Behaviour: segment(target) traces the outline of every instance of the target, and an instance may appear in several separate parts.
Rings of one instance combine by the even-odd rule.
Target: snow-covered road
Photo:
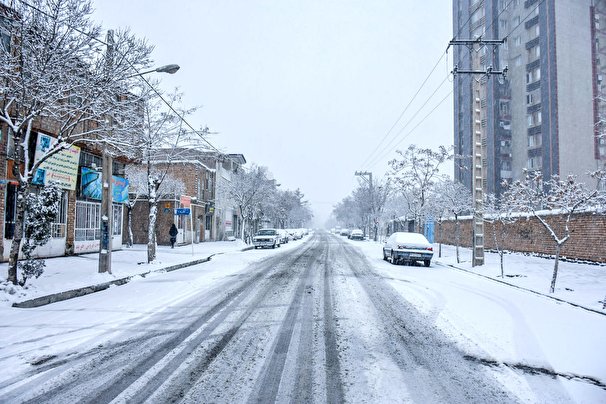
[[[3,339],[0,349],[0,401],[5,402],[231,402],[602,402],[606,401],[604,355],[599,345],[606,332],[606,317],[432,263],[432,268],[394,266],[381,260],[377,243],[349,241],[326,233],[317,233],[305,242],[290,243],[279,250],[259,250],[221,255],[211,262],[171,273],[157,274],[107,291],[35,309],[5,309],[0,316]]]

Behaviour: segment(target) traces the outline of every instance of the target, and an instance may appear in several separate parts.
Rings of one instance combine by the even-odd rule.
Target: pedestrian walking
[[[176,241],[176,237],[178,233],[178,230],[175,224],[173,223],[169,231],[170,238],[171,248],[175,248],[174,247]]]

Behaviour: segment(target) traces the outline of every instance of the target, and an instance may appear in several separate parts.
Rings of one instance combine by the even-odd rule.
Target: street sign
[[[176,215],[190,215],[190,208],[177,208],[175,211]]]
[[[186,208],[190,207],[191,203],[191,196],[183,195],[181,195],[180,200],[182,207]]]

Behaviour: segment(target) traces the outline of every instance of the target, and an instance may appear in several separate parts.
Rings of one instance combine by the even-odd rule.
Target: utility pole
[[[479,79],[474,79],[472,83],[472,93],[474,100],[472,134],[472,159],[473,171],[472,190],[474,210],[472,248],[473,253],[472,266],[479,266],[484,265],[484,232],[483,205],[484,183],[485,177],[484,166],[486,153],[484,147],[486,136],[482,122],[482,98],[486,96],[486,92],[482,78],[488,79],[493,75],[500,75],[505,77],[507,73],[507,66],[500,70],[496,70],[490,65],[483,70],[479,69],[481,65],[478,53],[481,48],[487,46],[497,46],[503,44],[506,40],[484,40],[480,38],[473,40],[456,40],[450,41],[449,46],[468,46],[472,54],[472,70],[461,70],[455,65],[452,71],[453,75],[461,74],[478,75],[483,76]]]
[[[358,176],[362,177],[369,185],[370,193],[370,205],[368,221],[368,233],[370,237],[371,227],[371,216],[373,212],[374,206],[374,194],[373,189],[372,172],[364,171],[365,172],[357,171],[356,170],[355,175]],[[368,179],[365,178],[368,177]]]
[[[113,159],[109,154],[105,143],[103,153],[102,176],[101,226],[101,229],[98,272],[101,273],[107,272],[111,274],[111,260],[113,232],[112,189]],[[106,66],[109,75],[113,66],[113,45],[114,41],[113,34],[113,30],[107,31],[107,53]],[[110,111],[110,125],[114,124]]]

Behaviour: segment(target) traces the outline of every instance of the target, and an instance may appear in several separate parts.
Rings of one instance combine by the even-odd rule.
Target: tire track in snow
[[[253,268],[265,267],[230,290],[216,303],[209,308],[201,307],[197,310],[192,310],[190,306],[180,310],[184,316],[193,316],[198,318],[192,323],[167,340],[147,350],[146,355],[141,354],[142,348],[147,344],[155,345],[156,341],[149,341],[143,344],[130,344],[124,349],[105,353],[81,364],[76,368],[69,369],[57,378],[52,386],[48,388],[42,387],[34,380],[25,386],[20,386],[19,392],[27,397],[25,402],[36,403],[42,401],[64,401],[60,397],[84,395],[79,399],[88,398],[81,402],[108,402],[112,400],[125,390],[134,382],[141,377],[172,350],[179,347],[184,341],[201,328],[212,318],[224,310],[230,311],[230,307],[255,290],[258,286],[268,275],[276,271],[275,267],[285,267],[279,263],[283,258],[281,254],[255,264]],[[116,375],[103,382],[101,386],[95,381],[104,375],[111,374],[113,369],[117,367],[121,369]],[[310,247],[304,244],[303,249],[293,259],[298,260]],[[152,326],[160,321],[155,315],[146,323]],[[88,383],[93,384],[93,389],[83,389],[82,386]],[[157,386],[157,380],[150,382]],[[288,271],[287,267],[282,272]],[[265,288],[271,288],[270,284]]]
[[[375,273],[367,259],[354,247],[341,241],[340,246],[349,269],[363,288],[379,314],[379,320],[390,343],[387,349],[407,381],[407,386],[411,396],[415,402],[480,402],[516,402],[515,398],[510,397],[496,382],[492,380],[476,366],[467,366],[463,353],[420,313],[410,304],[402,299],[397,292]]]

